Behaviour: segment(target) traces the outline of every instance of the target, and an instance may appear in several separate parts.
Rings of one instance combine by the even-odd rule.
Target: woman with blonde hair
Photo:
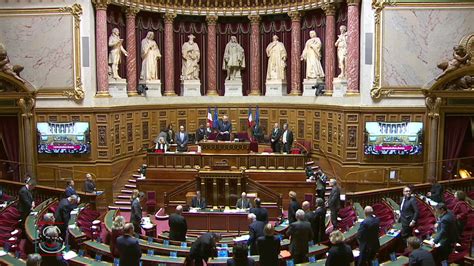
[[[344,243],[344,235],[338,230],[331,232],[329,237],[331,244],[332,242],[332,247],[329,249],[327,259],[325,265],[328,266],[353,266],[355,265],[354,261],[354,257],[350,246]]]
[[[116,216],[113,222],[111,230],[110,250],[114,258],[115,257],[119,257],[119,252],[116,245],[116,241],[118,237],[123,235],[124,233],[125,218],[122,216]]]

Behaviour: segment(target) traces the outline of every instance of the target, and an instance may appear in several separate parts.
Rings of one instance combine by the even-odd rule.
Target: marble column
[[[260,78],[261,74],[260,57],[260,28],[259,30],[260,25],[261,17],[257,15],[249,15],[248,17],[250,20],[251,27],[250,44],[250,76],[251,86],[249,95],[254,96],[259,96],[261,93],[261,85]]]
[[[291,17],[291,39],[292,43],[291,48],[291,90],[290,95],[301,95],[301,63],[300,59],[301,47],[301,16],[300,12],[296,11],[292,11],[287,14]]]
[[[96,97],[110,97],[108,85],[108,51],[107,28],[107,5],[106,1],[96,1],[95,8],[96,6],[96,68],[97,90]]]
[[[126,9],[126,48],[128,55],[126,58],[127,83],[127,92],[128,96],[137,96],[137,67],[136,54],[137,56],[136,47],[136,15],[139,11],[139,9],[130,7]]]
[[[347,68],[347,75],[348,85],[347,94],[355,94],[359,93],[359,64],[360,60],[359,55],[359,49],[360,13],[359,9],[360,7],[360,0],[347,0],[348,8],[348,45]]]
[[[174,91],[175,86],[174,81],[175,76],[174,69],[174,61],[177,60],[174,56],[173,30],[173,22],[176,15],[175,13],[165,13],[163,17],[164,19],[164,47],[165,73],[165,87],[164,96],[176,96],[175,89]]]
[[[335,5],[328,3],[322,6],[326,16],[326,29],[325,34],[326,34],[324,47],[325,55],[324,53],[325,61],[325,80],[326,94],[332,95],[333,89],[333,79],[335,75],[336,54],[335,47],[336,37],[335,26],[336,28],[335,19]]]
[[[207,64],[207,91],[206,95],[211,96],[218,96],[217,87],[217,66],[216,35],[216,25],[218,17],[214,15],[210,15],[206,17],[207,25],[207,45],[208,49]]]

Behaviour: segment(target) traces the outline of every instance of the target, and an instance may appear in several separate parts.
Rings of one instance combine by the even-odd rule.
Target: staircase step
[[[131,205],[131,202],[129,201],[122,201],[118,200],[114,202],[114,204],[119,205]]]
[[[127,206],[120,206],[110,205],[112,206],[108,206],[109,211],[110,210],[114,210],[117,209],[123,211],[130,211],[131,209],[131,207]]]
[[[122,195],[118,195],[117,198],[120,199],[126,199],[130,200],[131,199],[131,195],[126,195],[120,194]]]
[[[132,190],[123,189],[122,188],[121,193],[129,194],[132,194],[134,192]]]
[[[135,184],[137,181],[137,179],[129,179],[128,182],[131,183]]]
[[[125,187],[128,188],[136,189],[138,187],[136,185],[132,184],[126,184]]]
[[[132,177],[136,178],[140,178],[141,176],[141,174],[133,174]]]

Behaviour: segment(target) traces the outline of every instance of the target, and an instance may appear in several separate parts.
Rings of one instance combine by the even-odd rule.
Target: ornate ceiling
[[[207,15],[230,16],[238,16],[275,14],[319,8],[325,5],[345,1],[343,0],[96,0],[96,5],[105,4],[112,4],[136,8],[149,11],[164,13],[173,13],[185,15]],[[349,0],[346,2],[355,1],[359,0]]]

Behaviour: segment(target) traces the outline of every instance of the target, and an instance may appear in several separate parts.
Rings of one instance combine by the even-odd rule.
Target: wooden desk
[[[201,152],[206,154],[207,153],[218,154],[222,153],[227,154],[248,154],[250,149],[250,142],[243,142],[211,141],[204,141],[199,143],[201,147]]]
[[[57,199],[51,199],[53,198],[44,201],[34,208],[32,212],[37,212],[37,215],[28,215],[25,220],[25,226],[26,234],[28,239],[33,242],[37,240],[38,239],[38,235],[37,230],[39,228],[38,224],[38,220],[42,218],[44,214],[48,210],[50,206],[57,203]]]
[[[236,195],[240,195],[242,191],[246,190],[245,183],[246,185],[246,180],[243,171],[217,171],[212,170],[208,171],[198,171],[198,179],[200,183],[198,185],[203,197],[207,199],[207,204],[213,206],[231,206],[235,205],[236,201],[231,202],[230,194]]]
[[[183,216],[187,219],[188,230],[209,231],[224,231],[228,232],[233,231],[248,231],[247,212],[235,213],[225,213],[221,211],[217,210],[204,210],[199,212],[183,212]]]

